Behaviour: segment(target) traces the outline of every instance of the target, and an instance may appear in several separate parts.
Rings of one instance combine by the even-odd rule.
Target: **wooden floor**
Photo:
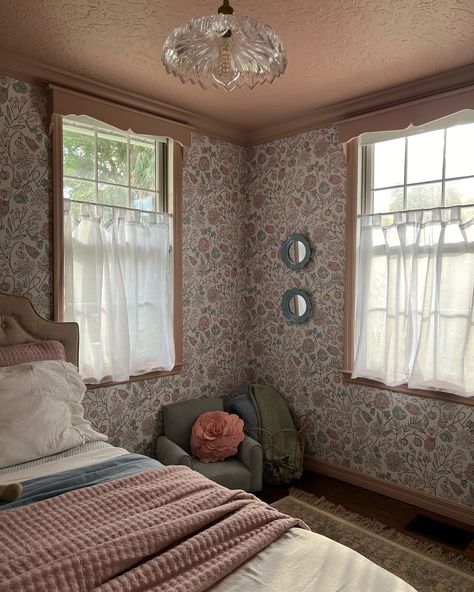
[[[375,519],[389,527],[394,528],[408,535],[440,546],[474,561],[474,540],[467,549],[463,551],[440,543],[404,530],[405,526],[418,514],[434,518],[443,522],[469,530],[468,526],[417,507],[348,483],[343,482],[314,472],[305,471],[302,479],[293,486],[313,494],[319,497],[323,496],[329,501],[343,506],[348,510],[355,512],[363,516]],[[289,486],[271,486],[265,485],[263,491],[256,495],[267,503],[271,503],[288,495]]]

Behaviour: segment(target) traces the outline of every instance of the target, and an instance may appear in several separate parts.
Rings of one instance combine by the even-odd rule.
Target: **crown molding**
[[[369,94],[316,110],[304,116],[272,126],[253,131],[247,134],[247,145],[261,144],[332,124],[336,124],[349,119],[360,117],[370,112],[393,108],[409,102],[431,98],[435,94],[449,92],[465,88],[474,84],[474,63],[439,74],[396,86],[374,93]]]
[[[30,82],[36,82],[53,84],[130,107],[192,127],[195,132],[201,133],[240,145],[245,145],[247,141],[247,133],[240,128],[212,118],[156,100],[149,98],[81,76],[76,75],[40,62],[27,59],[0,48],[0,74],[21,79]]]
[[[264,128],[248,131],[221,121],[153,99],[149,98],[50,66],[46,64],[24,58],[0,48],[0,73],[6,75],[33,82],[51,83],[131,107],[193,127],[195,131],[242,146],[250,146],[272,141],[365,115],[371,112],[395,107],[405,103],[429,98],[436,94],[452,91],[474,85],[474,63],[462,67],[376,92],[315,110],[301,117]]]

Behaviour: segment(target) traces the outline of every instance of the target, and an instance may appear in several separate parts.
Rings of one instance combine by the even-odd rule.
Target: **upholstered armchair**
[[[221,399],[215,399],[201,398],[167,405],[162,408],[163,418],[164,435],[158,437],[156,445],[156,458],[165,465],[185,465],[195,470],[210,479],[230,489],[242,489],[248,492],[255,492],[262,489],[262,450],[259,443],[247,436],[239,447],[237,456],[229,458],[221,462],[203,463],[191,455],[190,444],[192,427],[196,420],[202,413],[223,410],[223,403]]]

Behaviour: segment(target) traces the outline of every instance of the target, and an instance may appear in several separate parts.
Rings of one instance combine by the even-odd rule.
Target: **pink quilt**
[[[241,491],[231,491],[212,482],[187,467],[171,466],[146,472],[92,487],[81,489],[21,508],[3,511],[0,516],[0,592],[22,592],[147,591],[192,592],[205,590],[273,541],[293,526],[306,527],[299,521],[284,515],[252,496]]]

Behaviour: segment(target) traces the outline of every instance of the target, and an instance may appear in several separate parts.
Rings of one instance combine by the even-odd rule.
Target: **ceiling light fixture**
[[[193,18],[187,23],[173,30],[166,40],[162,52],[162,60],[168,73],[179,77],[183,83],[190,82],[206,88],[212,86],[224,88],[231,92],[236,86],[253,88],[258,84],[270,83],[284,72],[287,64],[285,49],[280,39],[269,26],[249,18],[233,16],[234,10],[229,4],[229,0],[224,0],[216,15]]]

